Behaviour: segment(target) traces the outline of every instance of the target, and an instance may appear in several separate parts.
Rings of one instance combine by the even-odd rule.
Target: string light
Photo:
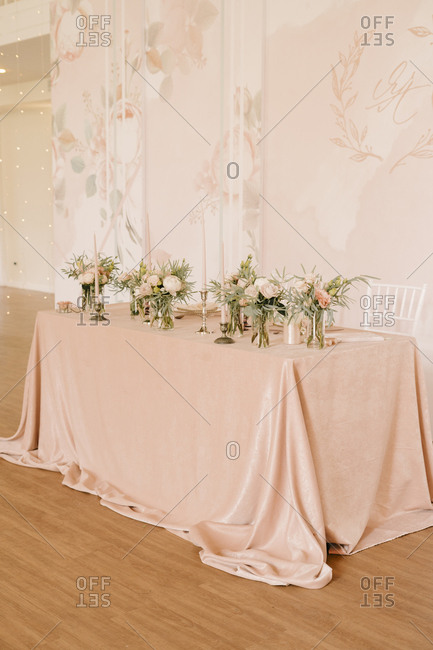
[[[30,207],[30,199],[25,198],[26,194],[26,188],[31,189],[25,180],[31,171],[23,161],[27,161],[28,143],[22,140],[22,127],[17,124],[14,132],[14,138],[9,144],[9,160],[0,158],[0,178],[7,186],[8,176],[13,179],[13,184],[16,189],[21,185],[18,181],[22,180],[20,193],[20,200],[18,206],[12,208],[10,192],[5,191],[3,195],[5,206],[9,208],[9,216],[7,208],[3,214],[17,223],[27,224],[26,230],[30,222],[33,223],[33,215],[26,210]],[[48,122],[51,116],[51,109],[47,109],[45,97],[40,97],[41,106],[27,107],[19,106],[16,114],[25,115],[26,119],[21,121],[26,125],[28,120],[37,121],[38,112],[43,119],[42,130],[40,129],[40,141],[39,168],[41,172],[50,171],[51,165],[50,157],[43,162],[42,153],[51,154],[50,140],[51,132]],[[50,192],[49,196],[45,194],[44,206],[45,208],[40,229],[40,237],[44,228],[49,227],[51,236],[44,237],[46,246],[54,246],[55,241],[50,240],[53,236],[53,224],[48,222],[51,212],[49,206],[53,206],[52,195],[52,186],[46,187],[45,192]],[[7,280],[6,284],[12,284],[17,281],[16,272],[22,277],[18,286],[27,286],[30,290],[31,276],[25,261],[26,257],[24,254],[24,264],[21,259],[17,260],[19,266],[14,266],[10,277],[6,276]],[[16,89],[21,99],[25,93],[22,82],[24,75],[22,71],[20,46],[16,45],[15,63],[13,73],[15,77]],[[0,75],[8,73],[8,79],[12,71],[6,65],[6,59],[1,59],[6,54],[0,51]],[[50,276],[46,276],[46,290],[51,293],[54,279]],[[22,235],[24,240],[28,242],[33,239],[33,226],[28,236],[25,235],[24,225],[22,227],[24,231]],[[50,91],[39,87],[38,94],[46,95],[49,102]],[[36,177],[34,181],[43,193],[44,184],[38,183],[36,166]],[[0,230],[2,236],[4,231],[9,232],[2,224]],[[24,37],[15,35],[16,41],[22,41]],[[41,52],[41,63],[45,65],[44,57]],[[46,293],[43,300],[47,300],[50,296]],[[14,172],[7,174],[7,167]],[[37,10],[37,14],[41,14],[41,10]],[[34,149],[34,141],[30,146]],[[6,296],[9,301],[11,296]],[[26,175],[21,179],[22,174]],[[12,312],[8,311],[8,315]]]

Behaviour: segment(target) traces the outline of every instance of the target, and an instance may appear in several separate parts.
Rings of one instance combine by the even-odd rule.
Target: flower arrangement
[[[128,290],[130,294],[130,310],[131,316],[137,316],[138,314],[137,302],[134,294],[135,290],[140,286],[142,279],[147,274],[147,267],[141,260],[139,266],[128,272],[123,272],[116,276],[113,281],[113,285],[116,289],[116,293],[121,291]]]
[[[251,295],[255,296],[256,292],[254,288],[254,284],[257,278],[255,267],[253,268],[252,255],[248,255],[247,259],[241,262],[239,267],[234,274],[226,276],[223,284],[216,281],[210,281],[211,291],[215,296],[218,303],[227,305],[229,310],[229,319],[227,333],[234,335],[238,330],[241,335],[243,332],[243,326],[241,314],[242,309],[248,305]]]
[[[62,271],[67,277],[71,277],[78,280],[82,287],[81,309],[91,309],[93,300],[92,299],[95,287],[95,263],[94,259],[89,258],[85,252],[80,255],[74,255],[73,258]],[[98,256],[98,274],[99,286],[102,293],[104,285],[112,285],[114,280],[114,276],[118,269],[118,261],[117,257],[105,256],[102,252]]]
[[[314,270],[310,273],[306,274],[303,266],[304,276],[292,276],[294,283],[286,295],[286,311],[290,321],[300,315],[309,318],[311,325],[306,344],[311,347],[323,348],[325,342],[324,337],[325,319],[328,326],[333,325],[336,308],[349,306],[353,299],[348,296],[348,292],[353,285],[359,282],[369,284],[370,276],[362,275],[348,278],[338,275],[327,282],[323,281],[322,276]]]
[[[140,312],[144,318],[144,302],[148,303],[151,310],[151,325],[157,324],[159,328],[168,329],[173,328],[173,302],[185,302],[192,296],[194,283],[188,281],[192,268],[184,259],[180,261],[170,261],[158,268],[146,269],[139,285],[133,290]]]
[[[269,343],[268,322],[277,316],[284,314],[286,309],[283,300],[286,294],[286,290],[284,284],[277,279],[273,277],[269,279],[261,277],[256,279],[254,283],[249,290],[247,296],[248,303],[245,309],[245,314],[252,317],[253,328],[252,341],[253,343],[257,337],[258,347],[268,347]]]
[[[258,277],[252,262],[252,258],[250,254],[246,260],[241,262],[239,269],[234,274],[227,276],[224,280],[224,285],[215,281],[210,282],[213,291],[219,303],[228,305],[230,312],[228,333],[234,334],[238,330],[243,333],[241,310],[243,309],[246,316],[251,317],[253,326],[252,342],[257,341],[259,347],[269,347],[268,323],[277,314],[285,314],[285,307],[282,300],[287,293],[282,279]]]

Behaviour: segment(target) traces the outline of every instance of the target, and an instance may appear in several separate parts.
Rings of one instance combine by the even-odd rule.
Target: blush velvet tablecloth
[[[257,350],[246,335],[231,346],[213,345],[214,336],[202,338],[194,334],[200,320],[189,316],[175,322],[176,330],[165,332],[152,329],[130,319],[126,305],[111,306],[110,325],[79,325],[78,314],[38,313],[26,380],[22,418],[17,435],[0,441],[1,457],[18,464],[62,472],[64,485],[100,496],[101,503],[122,514],[169,529],[199,546],[202,562],[233,574],[271,584],[321,588],[331,580],[332,572],[326,561],[328,548],[348,554],[433,525],[433,458],[425,391],[418,352],[409,337],[391,337],[376,341],[344,342],[320,352],[283,345],[282,335],[271,335],[272,346],[266,350]]]

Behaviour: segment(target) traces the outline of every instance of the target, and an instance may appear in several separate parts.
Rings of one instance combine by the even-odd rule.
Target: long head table
[[[412,340],[406,337],[387,337],[383,340],[347,341],[319,352],[283,344],[281,335],[271,334],[271,348],[258,351],[246,335],[231,346],[214,345],[214,336],[200,337],[194,333],[201,321],[190,316],[175,322],[175,331],[159,331],[130,319],[127,305],[111,306],[108,326],[80,319],[79,314],[38,313],[29,361],[21,423],[14,437],[0,441],[0,456],[18,464],[61,472],[66,486],[98,495],[102,504],[124,515],[164,527],[198,545],[202,562],[236,575],[273,584],[321,588],[331,580],[331,569],[326,563],[327,549],[349,554],[433,524],[433,458],[426,399],[420,360]],[[217,319],[209,320],[217,332]]]

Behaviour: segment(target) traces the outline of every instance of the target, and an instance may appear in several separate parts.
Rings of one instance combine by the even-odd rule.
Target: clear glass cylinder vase
[[[256,344],[259,348],[265,348],[270,346],[269,338],[269,322],[267,318],[263,317],[259,317],[255,319],[253,326],[253,331],[251,341]]]
[[[309,327],[309,331],[307,341],[307,347],[314,349],[323,349],[325,345],[325,312],[321,310],[314,313],[310,320]]]
[[[91,312],[93,309],[95,293],[94,285],[86,284],[81,284],[81,295],[79,298],[79,304],[77,305],[82,312]]]
[[[139,315],[138,304],[138,300],[135,298],[133,290],[130,290],[130,314],[131,318],[132,318]]]
[[[174,328],[173,307],[171,301],[165,301],[159,304],[151,305],[151,309],[150,318],[151,326],[156,327],[159,329],[169,330]]]
[[[228,304],[229,310],[229,317],[227,333],[229,335],[234,335],[237,333],[242,336],[243,332],[243,318],[242,309],[238,302],[234,302]]]

